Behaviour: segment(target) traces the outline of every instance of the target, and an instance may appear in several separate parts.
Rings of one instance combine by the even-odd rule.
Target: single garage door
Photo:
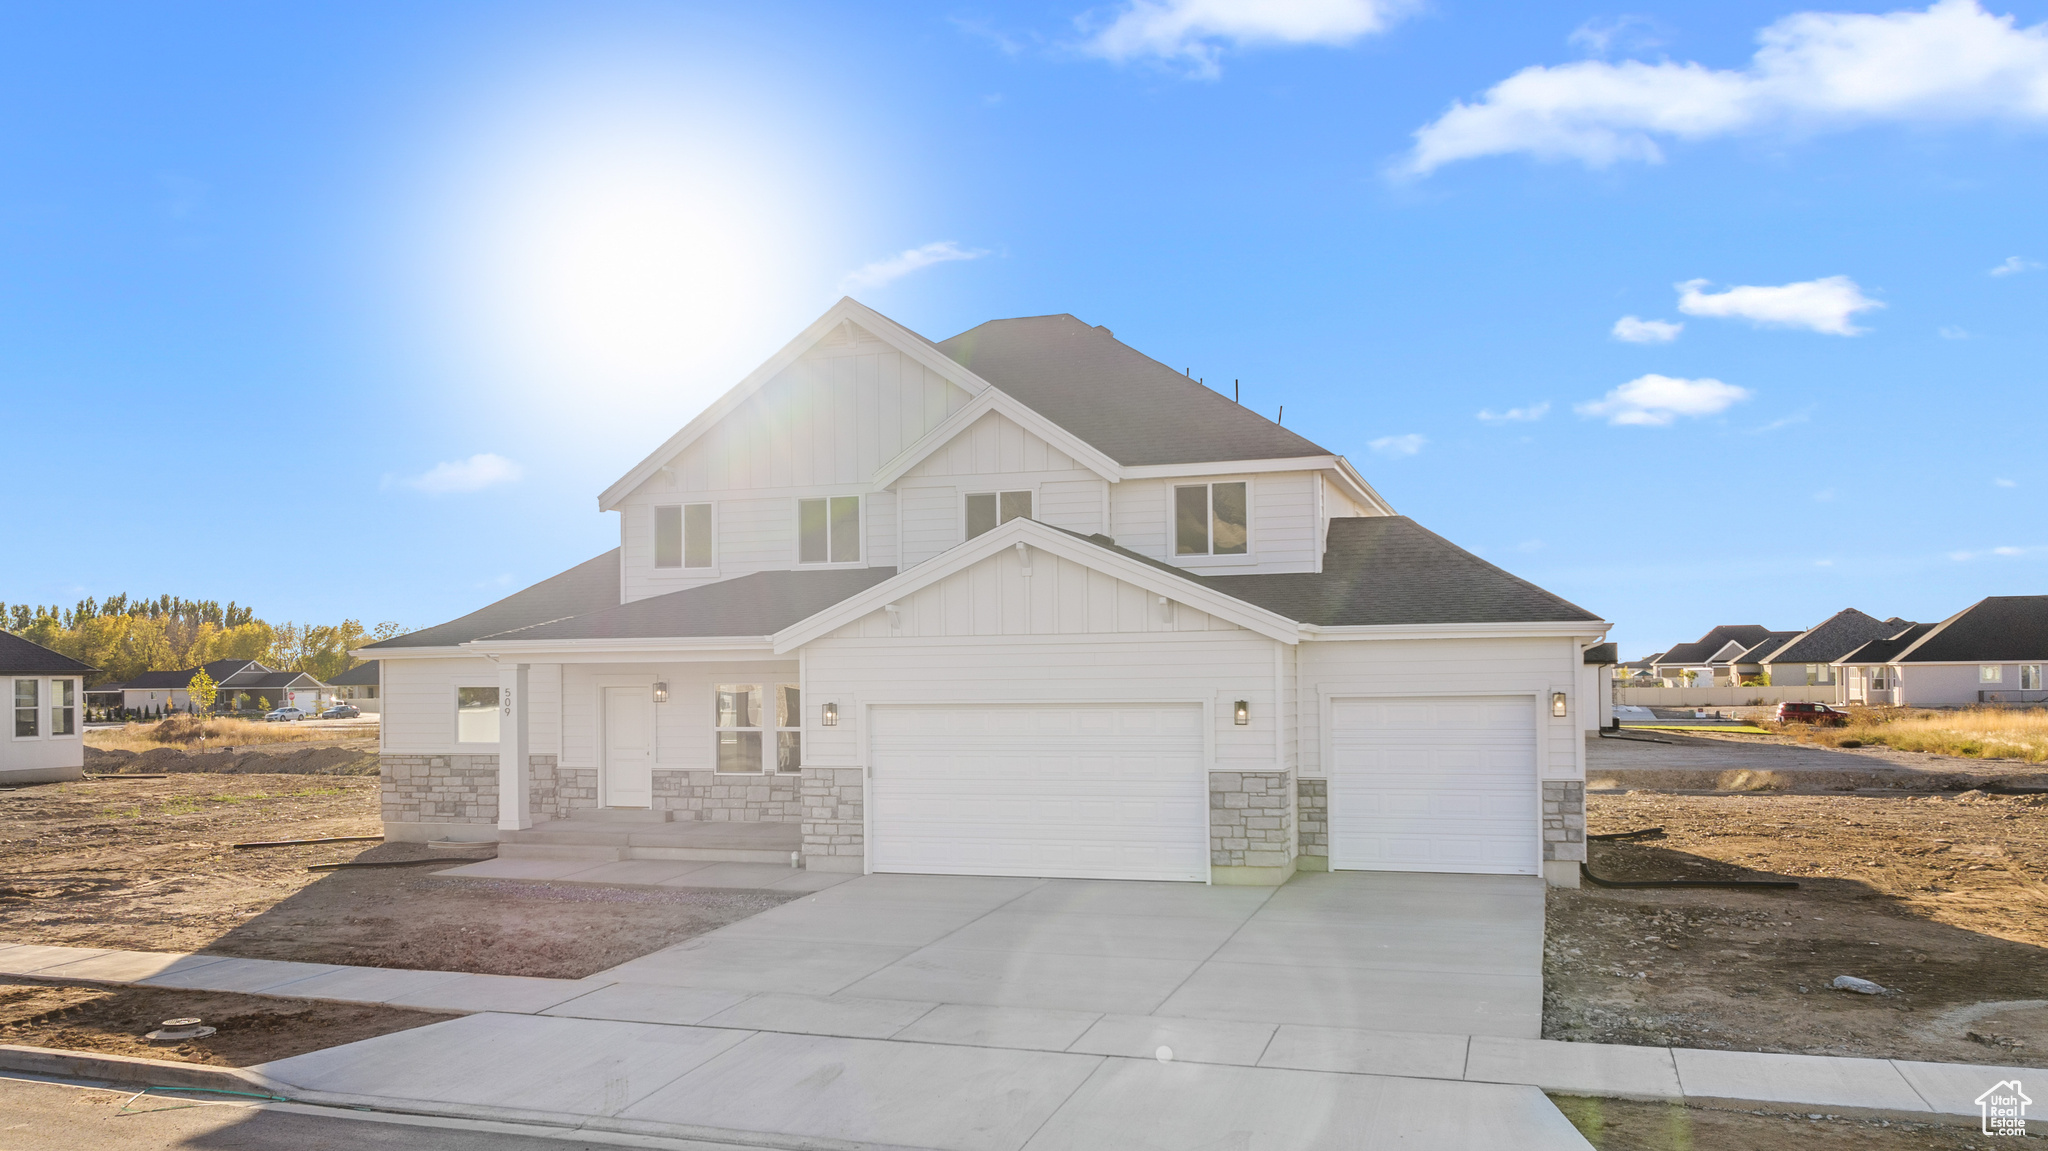
[[[1534,703],[1529,697],[1447,697],[1331,700],[1332,761],[1329,788],[1329,839],[1331,867],[1341,869],[1517,874],[1537,874],[1540,854]]]
[[[1208,875],[1208,796],[1199,705],[966,705],[960,706],[877,706],[870,711],[871,863],[875,871],[1088,878],[1206,880]]]

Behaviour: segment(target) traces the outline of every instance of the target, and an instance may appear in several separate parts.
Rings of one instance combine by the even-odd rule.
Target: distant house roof
[[[935,345],[949,357],[1123,465],[1133,466],[1332,455],[1320,446],[1115,339],[1108,328],[1091,326],[1068,313],[989,321]]]
[[[125,682],[122,687],[128,690],[153,689],[185,689],[197,670],[204,670],[217,685],[225,684],[229,679],[245,673],[268,674],[273,670],[255,660],[241,659],[225,659],[212,661],[195,668],[145,672]]]
[[[1802,633],[1795,631],[1774,631],[1769,633],[1766,639],[1751,646],[1731,662],[1739,663],[1758,663],[1775,649],[1798,637]]]
[[[453,646],[483,637],[602,610],[620,604],[620,552],[617,548],[452,621],[368,645],[363,650],[380,650]]]
[[[379,661],[372,660],[358,665],[338,674],[326,681],[330,686],[374,686],[379,684]]]
[[[1897,634],[1905,624],[1882,621],[1850,607],[1837,613],[1821,623],[1799,634],[1788,643],[1764,657],[1768,663],[1809,664],[1830,663],[1867,643]]]
[[[603,608],[586,614],[509,630],[484,637],[493,641],[516,640],[753,637],[770,635],[828,608],[897,574],[894,567],[766,571]]]
[[[2048,595],[1987,597],[1935,626],[1900,652],[1892,661],[1905,663],[2048,661]]]
[[[11,633],[0,631],[0,673],[23,674],[83,674],[100,670],[92,666]]]
[[[1712,629],[1698,641],[1676,645],[1657,658],[1658,666],[1704,666],[1710,658],[1732,641],[1750,647],[1765,641],[1772,633],[1761,625],[1721,625]]]
[[[1888,663],[1938,625],[1934,623],[1915,623],[1906,626],[1896,635],[1864,644],[1832,662],[1842,664],[1871,665]]]
[[[311,674],[286,671],[238,676],[220,685],[223,691],[244,692],[254,692],[326,686]]]

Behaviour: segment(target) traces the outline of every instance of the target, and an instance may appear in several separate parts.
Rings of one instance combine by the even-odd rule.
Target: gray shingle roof
[[[605,608],[591,613],[491,635],[493,641],[587,639],[751,637],[771,635],[896,575],[893,566],[845,569],[766,571]]]
[[[1795,631],[1771,631],[1763,642],[1754,644],[1737,656],[1734,662],[1743,663],[1753,663],[1758,662],[1777,648],[1796,638],[1802,633]]]
[[[380,684],[379,671],[379,661],[371,660],[340,673],[326,682],[333,686],[374,686]]]
[[[1712,629],[1697,642],[1675,645],[1657,660],[1658,666],[1675,666],[1700,665],[1731,641],[1752,647],[1767,640],[1772,633],[1761,625],[1721,625]]]
[[[2048,662],[2048,595],[1988,597],[1938,624],[1897,658],[1901,663],[2039,661]]]
[[[620,593],[619,549],[614,549],[568,570],[453,621],[364,646],[366,650],[453,646],[489,635],[618,606]]]
[[[90,673],[99,669],[11,633],[0,631],[0,673],[61,675]]]
[[[1913,623],[1894,636],[1869,642],[1851,651],[1833,662],[1862,665],[1887,663],[1938,625],[1934,623]]]
[[[245,659],[223,659],[209,662],[198,668],[144,672],[120,685],[126,690],[149,689],[185,689],[197,670],[205,670],[209,678],[220,684],[239,674],[253,670],[257,674],[268,674],[273,670],[256,661]],[[113,685],[104,685],[101,690],[108,690]]]
[[[1791,664],[1830,663],[1869,642],[1897,634],[1902,626],[1875,618],[1850,607],[1802,633],[1791,642],[1768,656],[1770,662]]]
[[[1125,466],[1133,466],[1328,455],[1333,453],[1113,338],[1107,328],[1093,327],[1069,314],[989,321],[935,345],[949,357]]]

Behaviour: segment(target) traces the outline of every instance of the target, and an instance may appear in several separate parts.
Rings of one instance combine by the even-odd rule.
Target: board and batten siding
[[[455,687],[460,686],[498,686],[501,665],[487,658],[448,658],[392,658],[381,661],[383,709],[380,715],[381,751],[397,754],[497,753],[497,744],[456,744]],[[531,754],[557,754],[560,747],[562,664],[531,664],[528,681],[529,748]]]
[[[1123,481],[1110,487],[1110,534],[1121,547],[1205,574],[1245,574],[1319,571],[1326,521],[1319,509],[1321,480],[1316,472],[1244,473]],[[1173,486],[1239,480],[1250,482],[1249,554],[1242,556],[1181,556],[1173,553],[1171,527]]]
[[[1213,769],[1276,771],[1280,715],[1276,676],[1291,657],[1279,643],[1182,604],[1159,605],[1157,594],[1041,551],[1033,556],[1030,576],[1012,548],[898,599],[898,612],[877,611],[805,646],[806,718],[815,726],[820,703],[838,703],[839,726],[807,730],[806,763],[820,767],[864,765],[864,707],[880,703],[1004,703],[1199,702],[1208,708]],[[1234,725],[1230,705],[1239,698],[1251,703],[1251,724]]]
[[[1542,730],[1538,743],[1539,771],[1545,779],[1581,779],[1584,773],[1582,717],[1598,703],[1582,698],[1579,646],[1572,638],[1548,637],[1517,639],[1336,640],[1303,642],[1298,648],[1299,738],[1297,749],[1301,773],[1312,778],[1325,773],[1321,701],[1328,695],[1519,695],[1535,700]],[[1569,715],[1560,721],[1549,717],[1549,694],[1556,689],[1572,692]]]

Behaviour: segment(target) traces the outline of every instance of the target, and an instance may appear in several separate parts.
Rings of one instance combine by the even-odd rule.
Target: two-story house
[[[386,834],[397,839],[502,839],[504,856],[790,859],[825,870],[1280,883],[1297,869],[1345,868],[1531,874],[1575,884],[1583,843],[1583,734],[1602,722],[1605,622],[1398,516],[1345,459],[1066,314],[989,322],[937,344],[847,298],[601,493],[599,511],[618,514],[620,547],[465,617],[364,648],[381,665]]]

